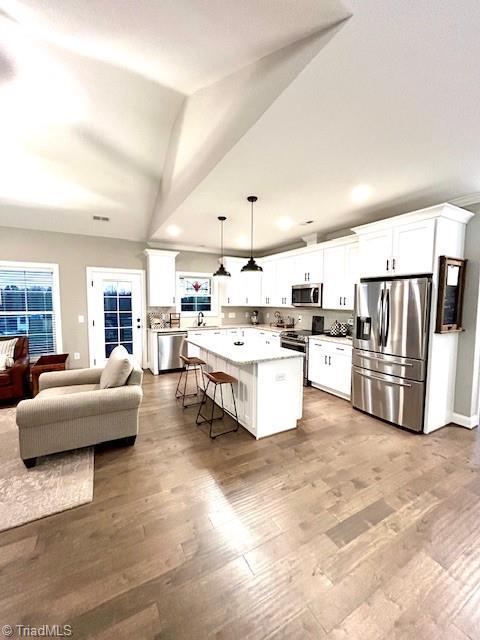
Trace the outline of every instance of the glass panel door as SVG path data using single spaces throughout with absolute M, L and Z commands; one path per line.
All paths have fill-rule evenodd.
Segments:
M 140 275 L 117 272 L 98 271 L 94 273 L 90 280 L 91 287 L 89 299 L 89 330 L 92 334 L 90 341 L 90 359 L 92 366 L 103 366 L 115 347 L 122 344 L 130 354 L 134 355 L 138 363 L 142 364 L 142 329 L 144 321 L 142 307 L 142 284 Z

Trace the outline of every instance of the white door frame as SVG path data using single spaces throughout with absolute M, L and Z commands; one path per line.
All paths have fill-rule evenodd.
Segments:
M 92 331 L 91 314 L 91 310 L 94 309 L 94 303 L 91 282 L 95 274 L 104 273 L 108 273 L 134 275 L 139 275 L 141 282 L 141 306 L 143 318 L 142 319 L 142 361 L 141 365 L 144 369 L 148 367 L 147 356 L 147 333 L 146 286 L 145 270 L 141 269 L 131 269 L 100 267 L 86 267 L 87 303 L 88 339 L 89 349 L 89 357 L 90 367 L 94 367 L 94 353 L 95 349 L 94 340 L 94 332 Z

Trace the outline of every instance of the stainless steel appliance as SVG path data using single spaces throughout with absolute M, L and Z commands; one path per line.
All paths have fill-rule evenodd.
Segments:
M 414 431 L 423 431 L 425 390 L 431 284 L 430 277 L 414 277 L 410 278 L 374 279 L 362 280 L 356 287 L 354 324 L 352 386 L 352 406 L 375 416 Z
M 310 283 L 306 284 L 292 285 L 292 302 L 293 306 L 309 307 L 322 307 L 322 303 L 323 285 L 320 283 Z
M 179 356 L 183 353 L 185 341 L 188 332 L 180 331 L 173 331 L 171 332 L 164 332 L 158 333 L 158 361 L 159 371 L 166 371 L 181 368 L 183 364 Z
M 318 316 L 314 316 L 312 320 L 312 330 L 288 330 L 282 331 L 280 335 L 281 341 L 281 347 L 291 349 L 299 352 L 305 354 L 304 363 L 304 386 L 309 386 L 308 375 L 309 336 L 323 333 L 324 324 L 323 317 Z

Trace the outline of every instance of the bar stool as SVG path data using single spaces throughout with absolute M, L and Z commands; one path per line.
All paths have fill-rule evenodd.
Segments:
M 198 397 L 199 388 L 197 371 L 200 369 L 202 374 L 203 390 L 205 387 L 204 372 L 202 367 L 205 365 L 205 361 L 197 357 L 190 357 L 183 355 L 178 356 L 182 361 L 184 365 L 181 371 L 176 390 L 175 397 L 177 400 L 181 398 L 183 408 L 187 408 L 199 404 L 199 402 L 193 402 L 185 403 L 185 399 L 195 396 Z M 196 393 L 187 393 L 188 376 L 191 371 L 195 372 Z M 183 389 L 181 389 L 182 376 L 184 379 Z
M 212 440 L 219 436 L 238 431 L 239 424 L 233 385 L 238 380 L 228 374 L 220 371 L 214 372 L 210 372 L 204 371 L 204 374 L 208 381 L 207 385 L 204 389 L 203 397 L 198 410 L 196 421 L 197 426 L 207 422 L 210 426 L 209 431 L 209 435 Z M 225 415 L 222 384 L 230 384 L 235 412 L 236 428 L 214 435 L 212 435 L 213 421 L 223 419 Z M 215 386 L 213 395 L 211 416 L 209 418 L 201 413 L 202 406 L 206 403 L 207 393 L 211 381 Z M 217 386 L 220 386 L 221 399 L 222 403 L 222 414 L 214 419 L 215 401 Z

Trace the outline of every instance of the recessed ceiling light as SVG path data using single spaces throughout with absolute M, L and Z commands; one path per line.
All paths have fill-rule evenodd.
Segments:
M 177 237 L 181 232 L 181 230 L 178 226 L 174 225 L 169 225 L 166 230 L 169 235 L 173 237 Z
M 249 246 L 249 239 L 247 235 L 240 235 L 237 239 L 236 244 L 241 248 L 245 248 Z
M 294 221 L 290 218 L 285 216 L 281 217 L 277 220 L 277 225 L 280 229 L 285 231 L 290 229 L 294 225 Z
M 351 200 L 356 203 L 362 203 L 366 201 L 369 197 L 372 191 L 370 186 L 365 184 L 359 184 L 352 189 L 351 194 Z

